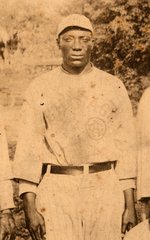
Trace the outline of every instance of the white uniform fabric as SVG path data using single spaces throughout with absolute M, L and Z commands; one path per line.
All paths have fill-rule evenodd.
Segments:
M 121 240 L 121 234 L 120 230 L 121 224 L 121 218 L 124 204 L 123 193 L 115 173 L 114 170 L 109 170 L 103 172 L 87 174 L 82 174 L 74 176 L 69 175 L 55 174 L 47 173 L 39 186 L 37 194 L 37 207 L 39 212 L 43 215 L 46 222 L 46 240 L 64 240 L 68 239 L 75 240 Z
M 150 240 L 150 230 L 148 220 L 146 220 L 142 222 L 129 231 L 125 236 L 124 240 Z
M 149 175 L 150 167 L 150 88 L 148 88 L 144 93 L 139 103 L 137 118 L 137 122 L 138 142 L 138 179 L 138 183 L 137 187 L 138 193 L 138 199 L 141 200 L 139 199 L 150 197 L 150 173 Z
M 35 186 L 38 186 L 37 193 L 37 201 L 38 207 L 46 219 L 47 240 L 60 240 L 69 239 L 100 240 L 120 240 L 121 232 L 122 200 L 122 194 L 118 179 L 128 184 L 123 184 L 125 189 L 134 187 L 135 169 L 135 155 L 136 151 L 135 136 L 131 104 L 128 97 L 127 92 L 122 82 L 115 77 L 94 67 L 91 68 L 89 72 L 73 75 L 66 72 L 60 67 L 59 67 L 45 74 L 34 81 L 27 91 L 25 102 L 23 108 L 22 123 L 20 129 L 20 135 L 16 151 L 14 170 L 15 177 L 24 180 L 21 184 L 20 190 L 20 194 L 27 192 L 36 192 Z M 46 163 L 63 166 L 78 166 L 100 162 L 114 161 L 117 160 L 115 172 L 107 171 L 95 174 L 90 174 L 84 178 L 83 175 L 77 176 L 50 174 L 41 181 L 42 165 Z
M 7 142 L 6 137 L 3 120 L 2 118 L 3 110 L 1 106 L 0 107 L 0 211 L 3 210 L 10 208 L 14 208 L 13 195 L 13 189 L 11 179 L 13 178 L 12 174 L 11 165 L 9 160 L 8 151 L 8 146 Z
M 81 165 L 86 163 L 103 162 L 117 160 L 116 171 L 119 179 L 131 179 L 135 178 L 135 166 L 136 152 L 135 133 L 132 110 L 131 104 L 125 88 L 121 81 L 114 76 L 99 70 L 94 67 L 87 73 L 77 75 L 67 74 L 60 66 L 52 71 L 41 76 L 33 82 L 27 91 L 25 102 L 22 111 L 22 123 L 20 129 L 20 135 L 16 151 L 14 172 L 17 178 L 24 179 L 38 184 L 41 177 L 42 163 L 49 163 L 59 165 Z

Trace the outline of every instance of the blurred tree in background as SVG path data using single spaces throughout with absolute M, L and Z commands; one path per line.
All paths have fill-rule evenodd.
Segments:
M 44 0 L 42 2 L 39 0 L 34 1 L 24 0 L 8 0 L 6 5 L 5 0 L 0 0 L 0 13 L 1 15 L 0 24 L 6 29 L 10 36 L 10 40 L 8 44 L 8 61 L 12 64 L 24 67 L 25 64 L 39 64 L 43 65 L 50 62 L 52 58 L 60 57 L 60 54 L 57 48 L 55 40 L 56 28 L 58 23 L 62 17 L 71 13 L 75 12 L 84 14 L 92 20 L 96 35 L 96 39 L 94 49 L 93 48 L 92 60 L 96 66 L 111 73 L 116 75 L 122 79 L 126 86 L 130 97 L 132 101 L 135 112 L 137 104 L 142 93 L 145 88 L 150 85 L 149 77 L 150 73 L 150 5 L 149 0 L 89 0 L 75 1 L 71 0 L 68 2 L 65 0 L 54 1 Z
M 53 57 L 59 57 L 60 54 L 57 47 L 55 38 L 56 30 L 58 23 L 62 17 L 62 16 L 67 15 L 74 11 L 75 8 L 77 12 L 81 12 L 81 5 L 82 1 L 76 0 L 73 4 L 73 0 L 71 0 L 68 2 L 65 0 L 61 0 L 57 1 L 53 0 L 49 1 L 50 0 L 35 0 L 31 1 L 27 0 L 7 0 L 7 4 L 4 0 L 0 0 L 0 15 L 1 13 L 0 23 L 6 30 L 9 34 L 11 38 L 14 34 L 17 36 L 16 49 L 14 43 L 12 49 L 15 49 L 11 53 L 12 57 L 9 59 L 11 63 L 18 64 L 43 64 L 49 61 Z
M 121 0 L 107 1 L 87 0 L 84 4 L 83 9 L 83 13 L 92 20 L 95 29 L 96 39 L 94 48 L 92 56 L 92 60 L 96 66 L 101 69 L 116 75 L 122 79 L 125 84 L 127 88 L 128 92 L 133 104 L 134 112 L 136 112 L 136 107 L 140 97 L 143 91 L 146 87 L 150 85 L 150 78 L 149 80 L 150 72 L 150 4 L 149 0 Z

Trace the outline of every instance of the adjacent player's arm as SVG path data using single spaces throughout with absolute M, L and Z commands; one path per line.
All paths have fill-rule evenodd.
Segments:
M 150 112 L 149 104 L 150 98 L 150 88 L 147 88 L 144 92 L 141 98 L 138 106 L 137 119 L 137 129 L 138 149 L 138 153 L 137 170 L 138 174 L 137 179 L 137 197 L 140 202 L 141 200 L 142 206 L 141 216 L 142 220 L 144 220 L 148 218 L 150 218 L 150 178 L 149 176 L 150 162 L 149 158 L 150 154 Z
M 5 132 L 3 125 L 2 119 L 0 117 L 0 160 L 1 164 L 0 179 L 0 239 L 3 240 L 14 235 L 15 233 L 15 223 L 11 210 L 15 207 L 13 199 L 13 190 L 12 181 L 11 179 L 13 178 L 8 153 L 8 147 Z M 2 115 L 2 110 L 1 113 Z

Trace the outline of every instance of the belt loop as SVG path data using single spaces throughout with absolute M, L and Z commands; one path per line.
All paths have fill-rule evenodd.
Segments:
M 111 162 L 111 169 L 115 170 L 113 169 L 115 169 L 114 162 Z
M 85 164 L 83 165 L 84 171 L 84 175 L 88 175 L 89 173 L 89 164 Z
M 51 172 L 51 165 L 49 163 L 47 166 L 46 175 L 49 175 Z

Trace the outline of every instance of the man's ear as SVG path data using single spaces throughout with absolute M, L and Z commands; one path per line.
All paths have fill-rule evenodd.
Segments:
M 58 47 L 60 50 L 60 38 L 57 38 L 56 41 Z
M 93 49 L 95 42 L 94 36 L 92 39 L 92 49 Z

